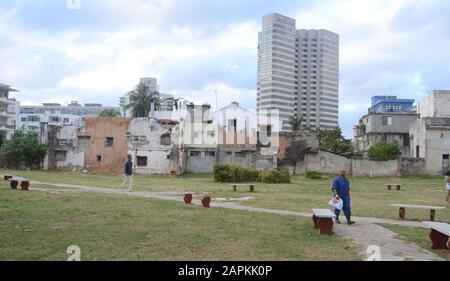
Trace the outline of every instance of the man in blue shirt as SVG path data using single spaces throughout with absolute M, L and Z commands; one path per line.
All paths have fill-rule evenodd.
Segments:
M 127 161 L 125 162 L 124 169 L 124 181 L 122 186 L 128 185 L 128 188 L 129 192 L 133 192 L 132 184 L 133 182 L 133 167 L 132 156 L 130 155 L 127 156 Z
M 335 198 L 340 198 L 343 202 L 343 210 L 347 220 L 348 225 L 356 224 L 351 219 L 351 210 L 350 187 L 350 183 L 346 176 L 346 170 L 342 170 L 337 178 L 333 181 L 332 190 L 334 194 Z M 336 224 L 340 224 L 339 216 L 340 214 L 340 210 L 336 208 L 335 212 L 336 216 Z

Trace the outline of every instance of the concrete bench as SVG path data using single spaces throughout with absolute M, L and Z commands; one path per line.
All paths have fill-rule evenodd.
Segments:
M 444 250 L 449 251 L 450 249 L 450 239 L 449 241 L 450 233 L 450 225 L 446 223 L 430 222 L 425 221 L 424 224 L 428 226 L 431 230 L 429 236 L 432 243 L 432 249 L 439 250 Z
M 385 186 L 386 186 L 388 190 L 392 190 L 392 187 L 395 186 L 396 188 L 396 190 L 401 190 L 401 184 L 385 184 Z
M 17 190 L 17 188 L 20 184 L 21 189 L 25 191 L 28 191 L 30 186 L 30 182 L 28 179 L 20 178 L 10 178 L 9 180 L 11 189 Z
M 254 192 L 255 190 L 255 184 L 230 184 L 230 185 L 233 189 L 234 192 L 237 192 L 237 188 L 241 186 L 247 187 L 249 188 L 249 192 Z
M 332 233 L 333 225 L 334 225 L 333 220 L 337 216 L 329 209 L 313 209 L 313 217 L 314 226 L 316 229 L 320 229 L 320 234 L 330 234 Z
M 417 205 L 395 204 L 391 204 L 390 206 L 392 207 L 399 208 L 399 217 L 401 220 L 405 220 L 406 208 L 419 209 L 426 209 L 430 211 L 430 221 L 435 221 L 435 216 L 436 210 L 442 210 L 447 209 L 444 207 Z

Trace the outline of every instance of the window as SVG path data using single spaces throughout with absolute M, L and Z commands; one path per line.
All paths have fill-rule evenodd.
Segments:
M 237 158 L 245 158 L 247 154 L 246 152 L 236 152 L 235 155 Z
M 97 155 L 96 157 L 96 161 L 99 162 L 103 161 L 102 160 L 102 156 L 101 155 Z
M 404 135 L 406 136 L 403 136 L 403 146 L 408 147 L 410 146 L 410 140 L 408 135 Z
M 28 116 L 28 122 L 39 122 L 40 120 L 41 119 L 37 116 Z
M 67 153 L 66 151 L 55 151 L 55 156 L 54 154 L 55 161 L 66 161 Z
M 215 151 L 206 151 L 205 154 L 206 157 L 215 157 Z
M 165 134 L 161 136 L 161 140 L 160 141 L 161 145 L 168 146 L 172 144 L 171 139 L 171 138 L 170 134 Z
M 418 144 L 416 147 L 416 158 L 420 158 L 420 147 Z
M 60 117 L 56 116 L 50 116 L 49 118 L 49 122 L 60 122 L 61 121 Z
M 28 121 L 27 120 L 27 118 L 25 117 L 21 117 L 21 121 L 24 122 Z
M 114 138 L 110 137 L 106 137 L 105 140 L 105 147 L 113 147 L 114 142 Z
M 69 118 L 64 118 L 63 122 L 65 123 L 69 123 Z
M 199 151 L 190 151 L 190 156 L 193 157 L 200 157 L 201 156 L 201 152 Z
M 392 126 L 393 122 L 392 117 L 388 116 L 383 116 L 382 119 L 382 125 L 385 126 Z
M 137 159 L 137 166 L 140 167 L 146 167 L 148 164 L 148 158 L 144 156 L 138 156 Z
M 89 147 L 90 145 L 91 137 L 89 136 L 78 136 L 78 145 L 81 147 Z

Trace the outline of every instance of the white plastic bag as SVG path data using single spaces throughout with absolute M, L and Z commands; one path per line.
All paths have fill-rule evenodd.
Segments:
M 343 207 L 343 203 L 342 199 L 338 198 L 339 199 L 333 198 L 332 198 L 329 203 L 329 207 L 330 206 L 336 209 L 341 210 Z

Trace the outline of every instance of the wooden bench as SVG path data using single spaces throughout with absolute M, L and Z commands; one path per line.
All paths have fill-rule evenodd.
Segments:
M 397 204 L 396 204 L 391 204 L 390 206 L 392 207 L 399 208 L 399 217 L 401 220 L 405 220 L 406 208 L 419 209 L 428 209 L 430 212 L 430 221 L 435 221 L 435 216 L 436 210 L 443 210 L 447 208 L 443 207 L 431 206 L 415 205 Z
M 432 243 L 432 249 L 439 250 L 444 250 L 449 251 L 450 249 L 450 239 L 449 241 L 450 233 L 450 225 L 446 223 L 430 222 L 425 221 L 424 224 L 426 224 L 431 230 L 429 236 Z
M 329 209 L 313 209 L 313 217 L 314 226 L 316 229 L 320 229 L 320 234 L 330 234 L 332 233 L 333 225 L 334 225 L 333 220 L 337 216 Z
M 7 181 L 12 178 L 14 177 L 11 175 L 4 175 L 4 180 Z
M 234 192 L 237 192 L 237 187 L 240 186 L 244 186 L 249 188 L 249 192 L 254 192 L 255 190 L 255 184 L 230 184 L 230 186 L 232 186 Z
M 396 190 L 401 190 L 401 184 L 385 184 L 385 186 L 386 186 L 388 190 L 392 190 L 392 187 L 395 186 L 396 186 Z
M 19 185 L 20 184 L 21 189 L 25 191 L 27 191 L 29 190 L 30 182 L 28 179 L 20 178 L 10 178 L 9 180 L 11 189 L 17 190 L 17 188 Z

